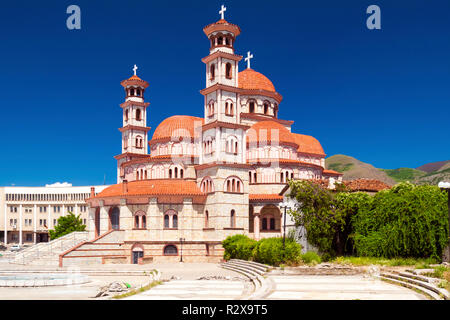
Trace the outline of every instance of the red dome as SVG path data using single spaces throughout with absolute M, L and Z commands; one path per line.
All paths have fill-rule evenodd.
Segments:
M 267 77 L 260 73 L 255 71 L 249 68 L 245 70 L 238 73 L 238 87 L 242 89 L 255 90 L 263 90 L 272 92 L 276 92 L 275 88 L 273 84 Z
M 195 122 L 199 122 L 203 124 L 205 119 L 191 116 L 177 115 L 176 116 L 172 116 L 162 121 L 155 130 L 151 142 L 166 140 L 173 140 L 173 138 L 194 138 L 194 134 Z
M 247 132 L 247 143 L 266 142 L 271 143 L 272 145 L 277 143 L 282 144 L 288 144 L 293 146 L 298 147 L 298 146 L 289 130 L 288 130 L 282 125 L 277 122 L 268 120 L 255 123 Z

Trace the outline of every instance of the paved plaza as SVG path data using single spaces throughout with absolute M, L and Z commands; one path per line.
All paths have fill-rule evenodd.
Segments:
M 250 283 L 239 273 L 221 268 L 218 264 L 208 263 L 161 263 L 145 265 L 110 265 L 88 266 L 74 270 L 69 268 L 59 269 L 88 275 L 91 281 L 85 284 L 77 285 L 34 288 L 0 288 L 0 300 L 12 299 L 16 300 L 76 300 L 93 299 L 101 287 L 115 281 L 128 283 L 135 287 L 145 284 L 149 281 L 149 277 L 143 273 L 157 268 L 161 273 L 161 280 L 169 280 L 147 291 L 127 298 L 137 300 L 153 300 L 190 299 L 194 300 L 247 299 L 251 290 Z M 418 300 L 427 298 L 414 291 L 382 281 L 366 275 L 281 275 L 269 273 L 265 279 L 269 284 L 269 289 L 263 299 L 292 299 L 305 300 L 314 299 L 351 300 L 355 299 L 368 300 Z M 0 263 L 0 273 L 4 274 L 8 271 L 54 273 L 58 268 L 46 266 L 23 266 Z M 202 277 L 210 280 L 197 280 Z

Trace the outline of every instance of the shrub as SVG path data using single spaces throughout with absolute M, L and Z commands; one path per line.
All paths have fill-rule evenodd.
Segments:
M 319 255 L 315 252 L 311 251 L 309 251 L 304 254 L 301 255 L 301 259 L 302 259 L 304 263 L 311 264 L 317 264 L 321 263 L 321 259 Z
M 296 263 L 300 261 L 301 255 L 301 245 L 292 240 L 287 237 L 285 244 L 285 250 L 283 250 L 283 238 L 266 238 L 259 240 L 253 250 L 253 260 L 258 262 L 276 266 L 280 265 L 282 263 Z
M 448 219 L 446 195 L 436 186 L 423 185 L 419 186 L 408 183 L 401 183 L 388 190 L 380 191 L 374 196 L 370 210 L 360 210 L 352 219 L 354 229 L 353 240 L 358 255 L 365 256 L 385 257 L 389 258 L 396 257 L 431 257 L 439 260 L 443 249 L 447 245 L 448 237 Z
M 254 240 L 244 235 L 239 234 L 227 237 L 226 239 L 222 241 L 222 245 L 224 249 L 224 260 L 237 259 L 248 260 L 252 257 L 252 253 L 255 246 L 257 242 Z

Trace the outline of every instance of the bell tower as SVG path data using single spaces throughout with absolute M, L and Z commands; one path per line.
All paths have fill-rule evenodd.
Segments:
M 236 54 L 234 46 L 236 38 L 241 32 L 239 27 L 225 20 L 224 15 L 226 9 L 223 5 L 219 12 L 221 19 L 216 22 L 206 26 L 203 30 L 209 40 L 210 46 L 209 55 L 202 59 L 206 66 L 206 88 L 200 91 L 204 98 L 204 108 L 205 118 L 202 135 L 202 153 L 200 157 L 200 163 L 204 164 L 221 162 L 236 163 L 245 163 L 245 146 L 244 139 L 246 126 L 240 125 L 240 114 L 238 105 L 240 90 L 238 86 L 238 64 L 243 57 Z
M 149 104 L 148 102 L 144 102 L 144 95 L 145 91 L 150 84 L 137 76 L 136 72 L 138 68 L 134 64 L 134 75 L 129 78 L 121 82 L 125 92 L 125 101 L 120 106 L 123 111 L 123 125 L 119 130 L 122 134 L 122 153 L 115 157 L 118 161 L 118 183 L 120 183 L 124 174 L 123 170 L 120 168 L 122 163 L 131 160 L 148 156 L 148 141 L 147 134 L 150 128 L 146 126 L 146 122 L 147 116 L 146 111 Z

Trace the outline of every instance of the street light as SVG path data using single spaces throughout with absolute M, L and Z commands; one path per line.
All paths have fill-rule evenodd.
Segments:
M 184 240 L 185 242 L 185 238 L 180 238 L 180 252 L 181 250 L 180 255 L 180 262 L 183 262 L 182 251 L 182 245 Z
M 292 204 L 290 202 L 286 201 L 285 201 L 280 204 L 281 209 L 282 208 L 284 208 L 284 217 L 283 234 L 283 251 L 285 250 L 285 246 L 286 230 L 286 219 L 287 211 L 288 207 L 290 209 L 292 208 Z

